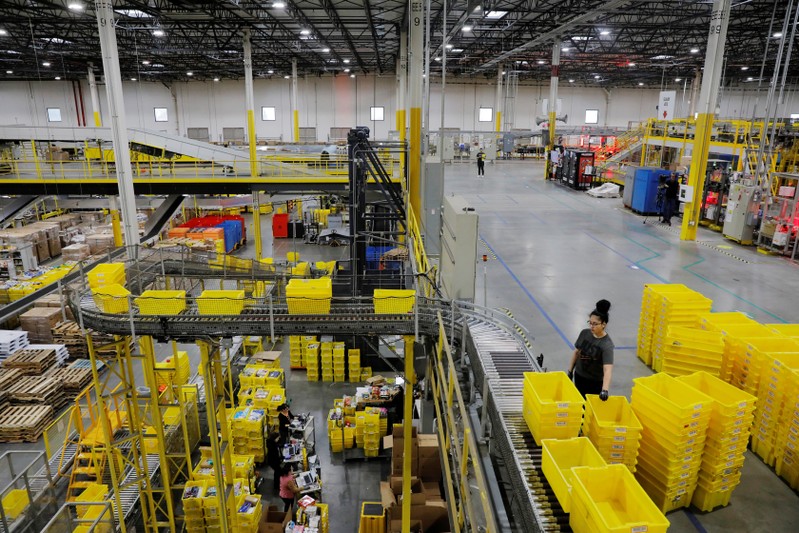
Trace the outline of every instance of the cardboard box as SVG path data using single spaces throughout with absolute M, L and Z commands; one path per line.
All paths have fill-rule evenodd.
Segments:
M 411 520 L 420 520 L 424 533 L 449 533 L 451 530 L 449 520 L 449 515 L 448 508 L 445 502 L 428 502 L 424 505 L 411 505 Z M 390 520 L 402 520 L 402 505 L 397 505 L 390 510 Z
M 425 482 L 433 482 L 438 483 L 442 476 L 441 458 L 437 456 L 435 457 L 430 457 L 419 460 L 417 469 L 418 468 L 419 477 Z
M 402 520 L 391 520 L 389 523 L 389 533 L 402 533 Z M 410 533 L 424 533 L 421 520 L 410 520 Z
M 422 505 L 426 503 L 425 489 L 422 481 L 415 477 L 411 477 L 411 505 Z M 399 476 L 391 476 L 390 481 L 391 489 L 395 496 L 398 505 L 402 506 L 403 477 Z
M 389 482 L 380 482 L 381 502 L 384 508 L 384 509 L 388 510 L 396 504 L 396 498 L 392 490 Z
M 291 519 L 291 513 L 289 513 L 278 511 L 278 507 L 274 506 L 267 506 L 267 501 L 262 499 L 262 513 L 259 525 L 258 533 L 284 533 L 286 525 L 288 524 Z
M 403 438 L 404 434 L 404 428 L 403 424 L 394 424 L 392 428 L 392 436 L 395 438 Z M 418 433 L 416 427 L 412 427 L 412 438 L 418 438 Z
M 438 440 L 437 434 L 420 434 L 418 438 L 418 453 L 419 461 L 418 472 L 423 481 L 434 481 L 437 483 L 441 477 L 442 470 L 441 465 L 441 451 Z
M 371 386 L 378 386 L 383 385 L 387 383 L 387 381 L 385 377 L 381 375 L 377 375 L 366 379 L 366 383 Z
M 425 495 L 426 502 L 430 502 L 443 501 L 443 499 L 440 485 L 439 480 L 434 480 L 436 481 L 423 482 L 422 481 Z
M 253 354 L 252 358 L 257 362 L 267 363 L 272 364 L 276 361 L 279 361 L 282 353 L 281 351 L 260 351 Z

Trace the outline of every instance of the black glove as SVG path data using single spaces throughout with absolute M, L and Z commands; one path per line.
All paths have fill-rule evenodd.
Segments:
M 573 370 L 568 370 L 567 373 L 567 375 L 570 381 L 573 380 Z
M 607 401 L 609 394 L 608 390 L 602 390 L 599 396 L 600 400 L 603 401 Z

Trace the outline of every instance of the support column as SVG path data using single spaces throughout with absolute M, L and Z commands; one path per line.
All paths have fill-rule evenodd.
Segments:
M 396 127 L 399 133 L 399 141 L 403 146 L 407 139 L 407 127 L 406 108 L 407 84 L 408 57 L 407 42 L 408 37 L 407 32 L 401 32 L 400 37 L 400 54 L 397 63 L 397 98 Z M 400 159 L 401 176 L 405 176 L 405 171 L 406 154 L 402 153 Z
M 115 166 L 117 177 L 125 242 L 126 246 L 133 247 L 139 245 L 139 235 L 132 175 L 127 127 L 126 122 L 118 52 L 114 24 L 113 2 L 109 0 L 95 0 L 95 9 L 97 17 L 109 109 L 110 113 L 113 144 L 116 162 Z
M 410 48 L 409 61 L 410 65 L 409 86 L 410 114 L 410 133 L 409 190 L 410 202 L 418 222 L 420 223 L 421 205 L 421 139 L 422 91 L 423 79 L 422 75 L 423 61 L 423 40 L 424 36 L 423 19 L 423 2 L 414 0 L 411 4 L 410 25 Z
M 87 78 L 89 84 L 94 122 L 95 127 L 101 127 L 102 123 L 101 119 L 99 97 L 96 82 L 93 65 L 90 64 L 88 68 L 88 74 Z
M 681 240 L 695 240 L 700 214 L 708 156 L 718 92 L 722 71 L 725 45 L 731 5 L 731 0 L 714 0 L 710 21 L 707 51 L 704 67 L 704 75 L 699 102 L 698 113 L 688 185 L 693 187 L 693 195 L 691 201 L 685 207 L 680 236 Z
M 257 140 L 255 128 L 255 110 L 252 65 L 252 56 L 251 37 L 249 29 L 245 29 L 243 33 L 244 66 L 245 74 L 245 93 L 247 113 L 247 127 L 249 142 L 250 176 L 254 179 L 258 176 L 257 155 L 256 147 L 257 145 Z M 260 261 L 262 257 L 261 226 L 260 215 L 260 206 L 258 200 L 258 191 L 253 191 L 253 198 L 254 204 L 253 217 L 256 260 Z
M 292 62 L 291 93 L 292 106 L 293 128 L 293 138 L 294 142 L 300 142 L 299 125 L 298 83 L 297 76 L 297 59 L 293 57 Z
M 405 380 L 404 403 L 403 410 L 404 414 L 403 421 L 403 460 L 402 511 L 402 533 L 410 533 L 411 501 L 412 442 L 413 389 L 416 380 L 414 368 L 414 336 L 404 336 Z
M 495 106 L 496 112 L 496 124 L 495 131 L 498 132 L 502 131 L 502 117 L 503 107 L 502 105 L 503 101 L 502 97 L 503 81 L 503 75 L 504 65 L 500 64 L 498 68 L 497 81 L 497 86 Z
M 557 106 L 559 75 L 559 70 L 561 47 L 561 42 L 560 38 L 556 38 L 553 44 L 552 51 L 551 79 L 550 84 L 550 91 L 548 103 L 548 121 L 549 133 L 546 151 L 545 179 L 549 179 L 552 174 L 550 153 L 555 145 L 555 133 Z

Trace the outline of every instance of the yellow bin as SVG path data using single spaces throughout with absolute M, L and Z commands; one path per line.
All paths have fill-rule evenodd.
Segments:
M 605 461 L 587 437 L 577 437 L 563 440 L 551 439 L 542 440 L 542 471 L 549 482 L 565 513 L 569 513 L 571 508 L 572 474 L 572 468 L 581 466 L 600 467 L 607 465 Z
M 405 314 L 409 313 L 413 310 L 415 299 L 415 290 L 375 289 L 373 295 L 375 311 L 376 314 Z
M 140 314 L 145 315 L 175 315 L 186 309 L 186 292 L 179 290 L 146 290 L 135 301 L 139 309 Z
M 204 290 L 197 299 L 198 308 L 200 315 L 235 315 L 240 314 L 244 307 L 244 300 L 245 294 L 243 290 Z
M 359 533 L 385 533 L 386 522 L 384 509 L 381 502 L 363 502 L 362 504 L 359 529 Z
M 128 312 L 129 308 L 128 297 L 131 293 L 121 285 L 117 284 L 111 284 L 92 289 L 94 300 L 97 306 L 105 313 L 121 313 Z
M 305 279 L 291 278 L 286 287 L 286 298 L 288 306 L 289 314 L 329 314 L 331 305 L 332 295 L 332 282 L 330 278 L 310 279 Z

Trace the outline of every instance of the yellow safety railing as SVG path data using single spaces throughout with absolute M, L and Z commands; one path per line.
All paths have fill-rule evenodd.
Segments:
M 449 497 L 447 503 L 457 531 L 497 533 L 496 520 L 491 502 L 476 440 L 468 422 L 470 417 L 461 393 L 458 377 L 459 373 L 454 363 L 443 319 L 439 312 L 438 316 L 439 328 L 438 346 L 434 357 L 429 359 L 431 381 L 436 417 L 439 422 L 437 429 L 444 455 L 444 481 Z M 454 458 L 458 471 L 454 472 L 448 459 L 449 454 Z M 454 492 L 454 486 L 457 482 L 458 492 Z
M 615 142 L 611 145 L 605 145 L 595 152 L 597 162 L 600 163 L 612 157 L 616 154 L 625 150 L 643 138 L 645 129 L 642 124 L 637 127 L 629 130 L 615 137 Z
M 52 459 L 55 452 L 63 449 L 65 442 L 72 432 L 77 430 L 77 426 L 75 416 L 76 410 L 75 406 L 70 406 L 46 428 L 43 434 L 46 456 L 48 460 Z
M 422 292 L 424 296 L 429 297 L 435 296 L 432 280 L 434 280 L 436 275 L 436 268 L 427 256 L 418 222 L 417 221 L 412 207 L 409 202 L 406 202 L 406 208 L 408 211 L 408 238 L 413 244 L 414 259 L 417 272 L 426 275 L 418 278 L 422 287 Z

